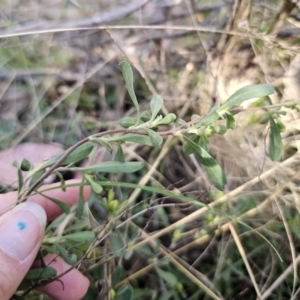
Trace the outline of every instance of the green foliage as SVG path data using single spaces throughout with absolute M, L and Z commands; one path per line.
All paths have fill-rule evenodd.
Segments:
M 128 92 L 136 110 L 136 115 L 122 118 L 119 123 L 123 129 L 109 130 L 105 132 L 98 132 L 79 142 L 63 153 L 44 162 L 35 169 L 30 161 L 24 159 L 20 166 L 15 164 L 18 172 L 19 194 L 19 202 L 25 201 L 31 192 L 37 192 L 39 177 L 44 179 L 55 173 L 60 180 L 62 190 L 67 188 L 62 174 L 66 171 L 79 172 L 82 179 L 80 186 L 79 199 L 76 208 L 71 208 L 60 200 L 41 194 L 60 207 L 65 214 L 59 217 L 47 227 L 42 250 L 43 254 L 52 253 L 58 254 L 70 265 L 76 267 L 81 266 L 98 281 L 109 281 L 107 292 L 112 299 L 122 300 L 135 299 L 147 299 L 156 291 L 156 299 L 187 299 L 186 285 L 190 288 L 191 299 L 202 299 L 207 294 L 215 292 L 204 284 L 186 277 L 171 264 L 164 238 L 171 241 L 171 245 L 185 242 L 185 237 L 188 233 L 185 222 L 161 236 L 154 238 L 146 234 L 147 228 L 153 226 L 153 235 L 173 225 L 168 209 L 178 210 L 184 203 L 186 209 L 196 211 L 199 207 L 207 212 L 201 219 L 201 228 L 192 228 L 194 239 L 211 234 L 216 231 L 212 224 L 221 224 L 230 221 L 238 226 L 240 231 L 246 234 L 252 230 L 259 237 L 271 244 L 264 235 L 256 230 L 244 220 L 239 218 L 244 212 L 255 207 L 256 203 L 253 199 L 248 199 L 247 208 L 242 201 L 228 212 L 226 205 L 217 207 L 209 206 L 208 201 L 155 186 L 162 183 L 153 181 L 150 186 L 130 182 L 141 182 L 145 172 L 143 157 L 140 161 L 130 161 L 125 146 L 128 142 L 141 146 L 155 147 L 154 152 L 163 147 L 165 137 L 173 136 L 173 142 L 179 144 L 178 140 L 183 141 L 182 150 L 187 155 L 194 155 L 199 165 L 205 172 L 211 185 L 204 187 L 213 194 L 217 193 L 216 189 L 222 191 L 221 198 L 226 196 L 227 179 L 221 162 L 216 157 L 213 147 L 209 147 L 210 139 L 213 135 L 225 135 L 235 129 L 239 121 L 236 117 L 237 106 L 248 99 L 266 97 L 274 92 L 274 88 L 268 84 L 247 86 L 237 91 L 222 104 L 214 107 L 205 116 L 193 115 L 190 122 L 177 118 L 175 114 L 160 115 L 164 102 L 161 96 L 154 95 L 147 110 L 140 112 L 140 107 L 134 89 L 133 71 L 127 62 L 121 62 L 120 66 Z M 284 151 L 281 135 L 285 128 L 280 118 L 286 111 L 271 107 L 266 107 L 256 120 L 262 128 L 269 128 L 269 156 L 274 161 L 280 161 Z M 126 281 L 128 274 L 127 268 L 135 263 L 135 256 L 153 269 L 150 273 L 145 272 L 144 276 L 152 276 L 163 289 L 158 292 L 148 284 L 146 289 L 140 289 L 136 281 Z M 217 287 L 226 286 L 235 270 L 230 261 L 237 260 L 237 252 L 232 250 L 232 256 L 225 263 L 227 267 L 216 274 L 203 263 L 203 270 L 214 280 Z M 27 274 L 27 279 L 36 282 L 41 279 L 50 279 L 56 276 L 51 268 L 43 267 Z M 92 164 L 101 146 L 109 153 L 111 159 Z M 84 204 L 83 191 L 84 185 L 89 185 L 93 192 L 88 205 Z M 130 188 L 143 192 L 140 200 L 135 203 L 129 195 Z M 99 291 L 95 284 L 84 299 L 95 296 Z M 82 166 L 75 165 L 88 157 L 88 165 Z M 62 235 L 55 234 L 61 226 L 66 226 Z M 70 218 L 68 225 L 62 222 L 68 213 Z M 95 264 L 90 267 L 89 260 Z M 121 181 L 123 175 L 125 179 L 125 183 Z M 133 160 L 139 160 L 136 155 Z M 176 198 L 176 203 L 170 202 Z M 25 176 L 22 171 L 28 172 Z

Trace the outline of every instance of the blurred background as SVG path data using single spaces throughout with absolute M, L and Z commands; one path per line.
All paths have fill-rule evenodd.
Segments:
M 206 175 L 193 158 L 182 153 L 180 141 L 168 139 L 162 149 L 129 144 L 124 149 L 126 160 L 142 160 L 148 163 L 145 173 L 123 177 L 122 181 L 161 186 L 193 197 L 204 203 L 210 203 L 234 190 L 219 207 L 229 214 L 238 217 L 265 236 L 274 246 L 282 258 L 282 262 L 269 244 L 251 230 L 239 224 L 236 228 L 252 270 L 253 277 L 245 265 L 227 220 L 210 211 L 180 227 L 172 229 L 158 239 L 158 248 L 146 246 L 122 259 L 118 257 L 111 266 L 112 273 L 116 265 L 123 267 L 124 279 L 130 275 L 135 299 L 300 299 L 297 265 L 300 259 L 299 203 L 299 112 L 295 109 L 286 108 L 281 120 L 285 126 L 282 135 L 284 151 L 282 162 L 272 162 L 266 155 L 268 130 L 260 121 L 265 111 L 256 108 L 260 106 L 300 100 L 300 2 L 296 0 L 210 0 L 127 0 L 55 0 L 51 1 L 17 0 L 0 0 L 0 150 L 0 165 L 4 171 L 7 163 L 24 156 L 25 151 L 38 163 L 43 159 L 73 145 L 85 137 L 101 131 L 119 128 L 119 120 L 124 116 L 134 116 L 135 111 L 128 95 L 119 65 L 122 60 L 129 61 L 134 70 L 136 94 L 141 106 L 147 108 L 154 93 L 161 95 L 165 102 L 163 114 L 171 112 L 188 122 L 193 114 L 204 115 L 214 106 L 223 102 L 238 89 L 248 84 L 271 83 L 277 92 L 268 99 L 255 99 L 245 104 L 245 110 L 236 116 L 237 128 L 224 134 L 211 136 L 209 150 L 224 169 L 228 179 L 225 192 L 221 193 L 212 188 Z M 193 212 L 196 208 L 176 206 L 146 214 L 136 219 L 135 224 L 150 234 L 165 228 Z M 125 192 L 126 197 L 137 202 L 154 197 L 144 192 Z M 161 250 L 173 253 L 177 264 L 166 261 L 153 263 L 163 257 Z M 0 177 L 3 185 L 11 185 L 13 179 L 6 181 L 12 171 L 9 167 Z M 89 275 L 93 283 L 108 279 L 99 271 Z M 27 143 L 26 150 L 18 148 L 12 160 L 8 159 L 7 149 L 16 149 L 22 143 Z M 207 295 L 202 285 L 190 276 L 199 280 L 217 297 Z M 103 292 L 106 284 L 99 288 L 101 299 L 112 299 Z M 138 240 L 133 233 L 127 242 Z M 109 159 L 103 154 L 100 159 Z M 155 173 L 151 168 L 155 164 Z

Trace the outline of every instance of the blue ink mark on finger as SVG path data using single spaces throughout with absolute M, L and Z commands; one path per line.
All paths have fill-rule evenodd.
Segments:
M 22 221 L 18 222 L 18 225 L 21 230 L 24 230 L 26 227 L 26 223 L 24 222 L 20 222 Z

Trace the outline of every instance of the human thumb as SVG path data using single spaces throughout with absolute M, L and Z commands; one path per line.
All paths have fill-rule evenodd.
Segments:
M 39 204 L 32 202 L 27 202 L 19 205 L 9 212 L 0 217 L 0 299 L 6 300 L 10 298 L 16 290 L 31 266 L 36 256 L 43 238 L 46 222 L 46 214 L 43 208 Z

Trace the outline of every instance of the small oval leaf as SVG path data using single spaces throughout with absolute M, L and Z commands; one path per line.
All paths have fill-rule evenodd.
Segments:
M 156 266 L 156 270 L 159 276 L 162 278 L 168 283 L 172 286 L 175 286 L 177 282 L 177 279 L 175 275 L 170 272 L 165 271 L 157 267 Z
M 145 111 L 141 113 L 140 117 L 143 122 L 148 122 L 151 118 L 151 114 L 147 111 Z
M 78 232 L 70 234 L 63 236 L 63 238 L 77 243 L 89 242 L 93 240 L 95 237 L 95 233 L 91 231 L 80 231 L 82 232 Z
M 24 158 L 22 162 L 21 161 L 21 165 L 20 169 L 23 171 L 30 171 L 33 167 L 33 166 L 30 161 L 25 158 Z
M 126 85 L 128 92 L 135 106 L 138 113 L 138 121 L 139 119 L 139 105 L 134 91 L 134 87 L 133 82 L 134 84 L 133 76 L 133 72 L 131 67 L 129 63 L 125 61 L 122 61 L 119 65 L 121 69 Z
M 155 95 L 150 102 L 150 107 L 152 115 L 151 116 L 151 121 L 153 121 L 156 117 L 158 113 L 161 109 L 163 105 L 163 100 L 161 96 L 157 95 Z
M 147 135 L 131 134 L 127 134 L 119 137 L 111 138 L 110 137 L 109 141 L 120 142 L 131 142 L 139 144 L 141 144 L 149 146 L 154 146 L 153 144 L 153 140 L 148 136 Z
M 96 194 L 100 194 L 101 193 L 103 189 L 102 186 L 93 180 L 92 176 L 88 175 L 84 175 L 85 179 L 89 182 L 93 190 Z
M 133 295 L 133 288 L 129 285 L 125 285 L 121 287 L 117 292 L 117 300 L 131 300 Z
M 172 113 L 170 113 L 168 114 L 155 125 L 167 125 L 175 121 L 176 119 L 176 115 Z
M 150 129 L 146 128 L 145 129 L 147 132 L 151 140 L 152 140 L 153 146 L 158 147 L 160 147 L 163 141 L 163 138 L 156 132 Z
M 118 235 L 114 234 L 111 234 L 109 237 L 109 243 L 111 251 L 116 257 L 122 257 L 125 252 L 125 243 L 122 237 Z
M 137 118 L 129 117 L 126 117 L 122 118 L 119 122 L 120 126 L 124 128 L 128 128 L 137 124 L 138 123 L 138 119 Z

